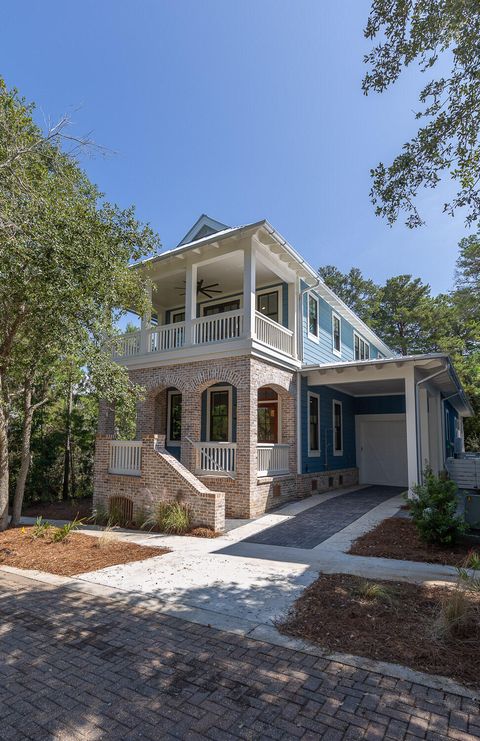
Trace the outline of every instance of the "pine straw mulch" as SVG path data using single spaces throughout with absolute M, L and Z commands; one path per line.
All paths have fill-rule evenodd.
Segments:
M 404 517 L 392 517 L 383 521 L 373 529 L 358 538 L 352 545 L 348 552 L 354 555 L 379 557 L 412 561 L 432 563 L 455 566 L 460 566 L 465 560 L 468 554 L 472 550 L 472 546 L 460 543 L 449 547 L 443 547 L 425 544 L 421 540 L 417 532 L 413 521 Z
M 33 538 L 33 527 L 22 527 L 7 530 L 0 533 L 0 566 L 9 566 L 37 570 L 59 575 L 70 576 L 111 566 L 150 558 L 168 553 L 169 549 L 164 548 L 141 546 L 112 538 L 103 543 L 97 536 L 90 536 L 76 532 L 70 534 L 65 541 L 54 543 L 48 534 L 42 538 Z
M 280 632 L 312 641 L 331 652 L 343 652 L 378 660 L 402 664 L 420 671 L 447 676 L 468 685 L 480 687 L 480 594 L 468 594 L 472 607 L 472 616 L 465 637 L 442 639 L 434 628 L 441 604 L 453 591 L 447 587 L 422 586 L 400 582 L 380 581 L 374 582 L 388 590 L 391 600 L 368 599 L 358 592 L 365 580 L 351 575 L 334 574 L 320 576 L 297 600 L 285 621 L 276 625 Z

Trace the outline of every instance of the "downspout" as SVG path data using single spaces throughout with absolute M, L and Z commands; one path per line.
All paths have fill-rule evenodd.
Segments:
M 313 290 L 320 285 L 321 279 L 319 275 L 314 286 L 309 286 L 299 291 L 299 305 L 297 313 L 297 349 L 301 363 L 303 364 L 304 354 L 303 312 L 303 299 L 305 294 L 311 290 Z M 297 373 L 297 474 L 302 474 L 302 427 L 301 406 L 302 384 L 302 377 L 300 369 Z
M 419 386 L 424 383 L 431 380 L 447 371 L 447 364 L 445 364 L 442 369 L 416 382 L 415 387 L 415 411 L 417 460 L 417 473 L 418 481 L 421 482 L 423 478 L 422 458 L 421 441 L 421 423 L 419 411 Z

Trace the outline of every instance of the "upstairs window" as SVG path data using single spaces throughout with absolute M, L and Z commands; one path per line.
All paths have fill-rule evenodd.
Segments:
M 335 355 L 341 355 L 341 320 L 339 316 L 335 314 L 332 314 L 332 335 L 333 351 Z
M 262 293 L 257 296 L 257 310 L 264 315 L 276 322 L 279 323 L 279 299 L 278 291 L 271 291 L 273 292 Z
M 338 456 L 343 454 L 343 422 L 342 403 L 335 400 L 333 402 L 333 453 Z
M 318 395 L 310 392 L 308 394 L 308 455 L 312 457 L 320 455 L 320 399 Z
M 370 348 L 369 343 L 362 338 L 358 335 L 354 333 L 354 344 L 355 360 L 368 360 L 370 357 Z
M 319 332 L 319 306 L 318 299 L 310 293 L 308 296 L 308 335 L 314 339 L 318 340 Z

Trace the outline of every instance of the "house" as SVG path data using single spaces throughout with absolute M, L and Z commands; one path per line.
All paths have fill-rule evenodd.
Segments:
M 399 357 L 331 291 L 301 256 L 266 220 L 231 228 L 203 214 L 176 247 L 132 268 L 144 271 L 151 291 L 153 313 L 143 318 L 140 330 L 121 336 L 115 349 L 116 360 L 128 369 L 131 379 L 145 388 L 145 398 L 138 404 L 136 441 L 115 440 L 114 410 L 101 403 L 95 465 L 95 506 L 121 505 L 129 516 L 150 510 L 158 500 L 182 499 L 191 507 L 195 522 L 222 529 L 225 517 L 253 518 L 286 500 L 357 483 L 410 487 L 419 481 L 426 462 L 437 472 L 444 468 L 446 457 L 462 442 L 462 418 L 472 412 L 449 357 L 443 354 Z

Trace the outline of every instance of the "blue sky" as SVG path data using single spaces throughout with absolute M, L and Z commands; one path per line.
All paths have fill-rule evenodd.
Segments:
M 65 112 L 71 115 L 76 133 L 91 132 L 96 142 L 112 150 L 114 154 L 84 160 L 86 171 L 111 200 L 125 206 L 135 202 L 139 216 L 158 230 L 165 248 L 175 245 L 202 211 L 232 226 L 266 217 L 315 267 L 331 262 L 344 270 L 354 265 L 379 282 L 392 274 L 410 272 L 431 283 L 435 292 L 450 288 L 459 239 L 467 233 L 461 213 L 453 220 L 440 212 L 446 197 L 445 188 L 423 194 L 420 202 L 428 226 L 412 232 L 400 222 L 392 229 L 374 215 L 369 199 L 370 169 L 380 160 L 388 162 L 415 130 L 413 114 L 422 77 L 412 69 L 393 89 L 380 96 L 364 97 L 360 88 L 364 69 L 362 58 L 369 46 L 361 34 L 369 11 L 369 0 L 241 0 L 82 0 L 81 4 L 56 0 L 5 0 L 2 4 L 1 75 L 38 105 L 37 118 L 55 120 Z

